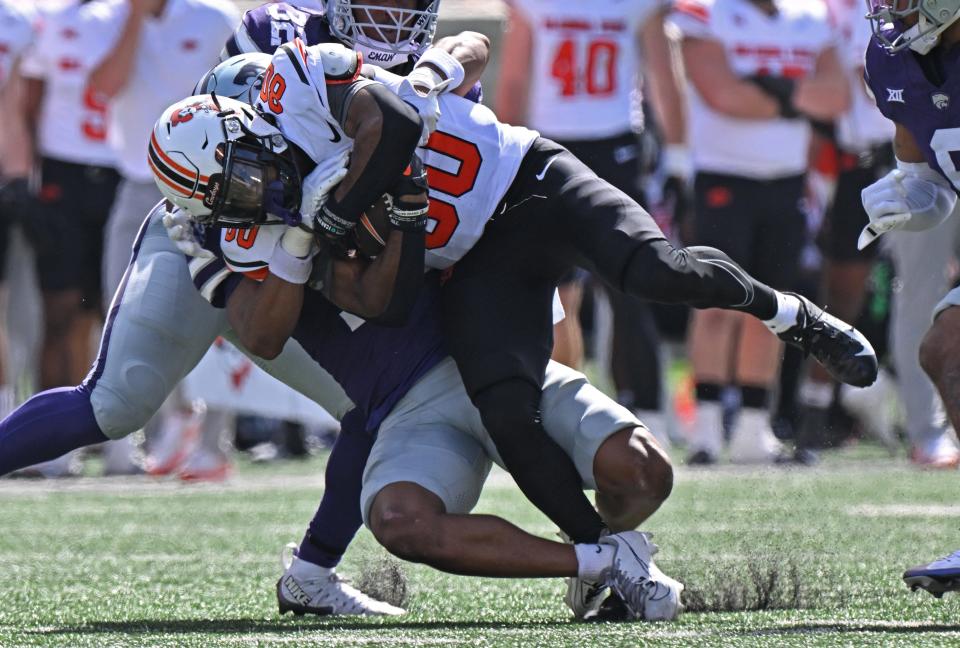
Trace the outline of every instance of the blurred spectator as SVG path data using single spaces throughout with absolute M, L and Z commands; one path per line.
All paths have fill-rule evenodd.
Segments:
M 0 0 L 0 92 L 0 106 L 5 117 L 0 134 L 0 282 L 4 281 L 11 226 L 24 220 L 29 209 L 29 176 L 31 169 L 31 159 L 28 153 L 27 130 L 20 107 L 23 89 L 17 73 L 20 56 L 34 38 L 34 20 L 29 3 L 19 0 Z M 0 417 L 6 416 L 14 407 L 14 394 L 7 375 L 6 287 L 0 283 Z
M 674 19 L 683 36 L 682 53 L 690 84 L 690 145 L 695 173 L 694 188 L 696 243 L 720 248 L 760 280 L 778 288 L 794 285 L 805 231 L 805 215 L 800 208 L 810 140 L 810 119 L 830 121 L 849 106 L 849 84 L 834 47 L 834 36 L 823 4 L 801 0 L 678 0 Z M 697 382 L 697 418 L 691 463 L 715 462 L 723 444 L 721 393 L 726 384 L 740 388 L 742 408 L 731 436 L 731 459 L 740 462 L 772 462 L 781 452 L 770 426 L 770 392 L 776 378 L 781 344 L 760 322 L 737 313 L 711 310 L 695 312 L 690 337 L 690 351 Z
M 20 71 L 24 77 L 24 111 L 30 126 L 32 153 L 39 157 L 40 185 L 34 210 L 24 224 L 35 249 L 38 277 L 43 296 L 44 324 L 39 379 L 41 390 L 81 383 L 93 360 L 92 331 L 102 316 L 101 275 L 104 228 L 119 178 L 114 168 L 114 153 L 106 142 L 106 103 L 86 89 L 89 73 L 108 51 L 110 30 L 104 5 L 83 0 L 44 13 L 35 43 L 25 55 Z M 104 445 L 106 474 L 128 474 L 139 470 L 133 460 L 135 448 L 130 438 Z
M 104 0 L 104 12 L 112 34 L 106 55 L 90 75 L 89 84 L 94 95 L 109 100 L 108 140 L 116 153 L 121 180 L 108 222 L 104 244 L 103 275 L 103 295 L 109 299 L 120 284 L 139 228 L 147 213 L 161 198 L 148 165 L 146 147 L 154 122 L 168 105 L 190 94 L 197 80 L 216 63 L 224 43 L 239 23 L 239 15 L 234 5 L 226 0 Z M 187 456 L 185 439 L 196 439 L 203 417 L 199 410 L 182 404 L 165 406 L 167 412 L 151 449 L 148 469 L 155 474 L 166 474 L 179 468 Z M 205 461 L 202 471 L 220 477 L 225 457 L 215 453 L 213 462 Z M 194 479 L 202 470 L 193 467 L 189 473 Z M 175 392 L 171 400 L 181 400 Z
M 683 105 L 664 28 L 666 6 L 659 0 L 606 1 L 585 3 L 568 0 L 512 0 L 502 57 L 507 63 L 502 67 L 496 112 L 504 122 L 527 125 L 564 145 L 607 181 L 643 204 L 640 188 L 641 160 L 638 134 L 643 127 L 640 92 L 641 73 L 645 70 L 668 145 L 666 159 L 674 163 L 670 175 L 682 177 L 685 164 Z M 622 399 L 651 429 L 662 430 L 660 392 L 659 335 L 648 304 L 617 295 L 611 300 L 614 306 L 614 345 L 612 374 Z M 559 288 L 567 318 L 555 327 L 554 360 L 579 368 L 583 358 L 583 340 L 578 319 L 585 273 L 577 269 Z

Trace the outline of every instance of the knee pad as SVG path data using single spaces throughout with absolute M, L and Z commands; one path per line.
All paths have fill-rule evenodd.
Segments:
M 139 363 L 124 367 L 122 375 L 125 380 L 120 382 L 120 387 L 110 383 L 100 382 L 93 387 L 90 398 L 96 420 L 103 434 L 112 440 L 122 438 L 143 427 L 159 409 L 171 391 L 161 374 L 148 365 Z

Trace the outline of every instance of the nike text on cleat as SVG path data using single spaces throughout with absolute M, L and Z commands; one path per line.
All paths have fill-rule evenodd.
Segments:
M 682 610 L 680 596 L 684 587 L 681 583 L 665 575 L 653 562 L 652 557 L 657 552 L 657 547 L 650 540 L 649 534 L 633 531 L 628 531 L 601 538 L 599 543 L 614 546 L 616 552 L 609 580 L 611 588 L 623 601 L 632 619 L 652 621 L 674 620 Z
M 296 615 L 312 614 L 320 616 L 339 615 L 395 616 L 404 614 L 405 610 L 385 602 L 374 599 L 348 584 L 332 569 L 325 569 L 294 557 L 290 563 L 281 558 L 286 570 L 277 583 L 276 590 L 279 611 L 281 615 L 291 611 Z
M 878 372 L 878 363 L 875 352 L 866 337 L 850 325 L 829 314 L 801 295 L 795 295 L 801 302 L 797 325 L 778 335 L 781 339 L 811 355 L 838 381 L 860 387 L 867 387 L 876 380 Z
M 610 590 L 605 582 L 593 582 L 576 577 L 566 579 L 567 589 L 564 600 L 577 619 L 586 620 L 595 616 L 604 599 L 604 595 Z M 558 534 L 565 543 L 573 544 L 569 537 L 561 531 Z M 598 545 L 597 552 L 602 551 Z
M 960 550 L 949 555 L 929 563 L 913 567 L 905 571 L 903 575 L 904 582 L 914 591 L 918 589 L 924 589 L 939 599 L 946 592 L 960 590 Z

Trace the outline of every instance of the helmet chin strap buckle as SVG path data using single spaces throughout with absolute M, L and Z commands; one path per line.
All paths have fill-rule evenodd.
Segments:
M 284 186 L 282 182 L 278 180 L 274 180 L 266 186 L 264 194 L 264 202 L 265 212 L 270 215 L 274 216 L 283 220 L 286 225 L 293 227 L 299 226 L 302 222 L 302 216 L 298 210 L 294 209 L 289 209 L 283 206 L 284 190 Z

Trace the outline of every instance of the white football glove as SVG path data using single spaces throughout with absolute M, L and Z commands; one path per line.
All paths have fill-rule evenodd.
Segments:
M 903 226 L 911 217 L 910 210 L 907 200 L 907 192 L 903 182 L 906 174 L 901 169 L 894 169 L 874 183 L 863 189 L 861 193 L 862 202 L 869 219 L 869 223 L 862 231 L 858 240 L 858 249 L 863 249 L 884 233 Z
M 898 168 L 864 189 L 861 194 L 864 207 L 870 221 L 861 233 L 858 242 L 858 248 L 863 249 L 883 233 L 896 229 L 920 231 L 934 227 L 950 216 L 957 201 L 957 196 L 951 184 L 925 163 L 907 163 L 898 161 Z
M 448 79 L 428 88 L 407 77 L 402 81 L 397 93 L 400 98 L 414 107 L 423 121 L 423 130 L 418 146 L 425 146 L 431 135 L 436 130 L 437 124 L 441 116 L 441 111 L 438 97 L 450 87 L 452 80 Z
M 187 211 L 176 208 L 172 211 L 167 211 L 162 219 L 163 224 L 169 237 L 180 251 L 186 255 L 204 259 L 214 258 L 214 253 L 202 247 L 196 238 L 192 220 Z
M 338 156 L 330 158 L 321 162 L 302 180 L 302 198 L 300 211 L 303 216 L 307 225 L 312 227 L 314 217 L 320 210 L 330 193 L 343 179 L 347 174 L 350 155 L 348 150 Z

